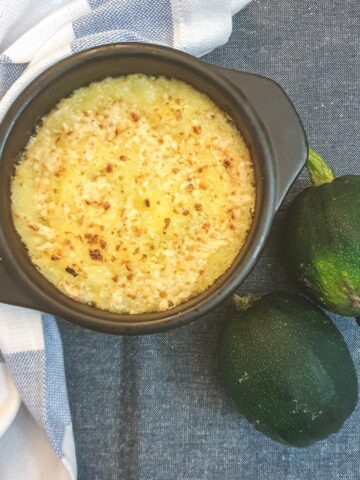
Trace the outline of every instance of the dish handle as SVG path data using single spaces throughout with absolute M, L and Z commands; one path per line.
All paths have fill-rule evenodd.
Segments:
M 215 67 L 217 71 L 233 83 L 249 101 L 261 120 L 271 143 L 274 155 L 277 183 L 275 209 L 279 208 L 287 192 L 305 165 L 308 154 L 308 147 L 306 135 L 301 121 L 298 114 L 286 93 L 275 81 L 258 75 L 219 67 Z
M 15 281 L 13 280 L 5 267 L 3 258 L 0 251 L 0 303 L 3 303 L 16 306 L 38 310 L 41 310 L 40 306 L 36 302 L 30 295 L 27 295 L 25 291 L 17 285 Z

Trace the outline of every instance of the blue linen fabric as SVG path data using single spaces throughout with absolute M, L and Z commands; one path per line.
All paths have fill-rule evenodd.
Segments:
M 194 324 L 170 333 L 145 337 L 114 337 L 87 331 L 60 321 L 59 325 L 64 346 L 65 362 L 77 453 L 79 480 L 356 480 L 360 479 L 360 406 L 338 434 L 307 449 L 293 449 L 276 443 L 256 432 L 236 411 L 232 403 L 225 395 L 218 377 L 217 352 L 220 334 L 233 309 L 230 299 L 216 310 Z M 359 110 L 360 82 L 360 5 L 358 0 L 254 0 L 234 21 L 233 33 L 228 44 L 207 55 L 204 60 L 228 67 L 266 75 L 278 81 L 292 99 L 304 123 L 311 145 L 327 159 L 337 174 L 360 173 Z M 240 289 L 240 293 L 296 290 L 283 267 L 281 229 L 287 204 L 299 191 L 310 184 L 305 171 L 293 187 L 276 219 L 265 250 L 256 268 Z M 332 316 L 349 345 L 358 372 L 360 367 L 360 331 L 353 320 Z

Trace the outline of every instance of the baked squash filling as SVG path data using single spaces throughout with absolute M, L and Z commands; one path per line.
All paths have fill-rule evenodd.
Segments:
M 209 98 L 181 80 L 138 74 L 109 78 L 78 89 L 64 99 L 43 119 L 28 143 L 16 167 L 11 187 L 13 221 L 33 263 L 54 286 L 70 298 L 108 311 L 131 314 L 167 310 L 206 290 L 229 268 L 243 246 L 252 223 L 256 197 L 254 169 L 248 147 L 233 121 Z

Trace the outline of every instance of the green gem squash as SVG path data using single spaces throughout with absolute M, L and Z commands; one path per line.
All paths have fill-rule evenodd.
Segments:
M 350 175 L 335 178 L 331 170 L 319 155 L 310 149 L 307 166 L 314 186 L 306 189 L 297 196 L 288 210 L 285 223 L 285 244 L 287 251 L 286 260 L 290 271 L 300 286 L 312 299 L 329 310 L 345 316 L 360 316 L 360 176 Z
M 303 297 L 283 293 L 266 295 L 249 307 L 247 301 L 246 311 L 236 313 L 225 329 L 220 346 L 220 373 L 227 392 L 233 399 L 241 414 L 259 431 L 277 441 L 294 447 L 305 447 L 338 431 L 355 408 L 358 396 L 358 384 L 353 362 L 344 339 L 333 323 L 319 308 Z M 238 297 L 238 303 L 244 303 Z

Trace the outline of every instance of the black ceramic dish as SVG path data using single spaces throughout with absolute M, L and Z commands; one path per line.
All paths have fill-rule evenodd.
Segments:
M 301 122 L 294 108 L 283 90 L 273 81 L 256 75 L 230 70 L 207 64 L 191 56 L 169 48 L 146 44 L 129 43 L 108 45 L 86 51 L 61 61 L 43 73 L 23 91 L 8 112 L 0 127 L 0 302 L 27 307 L 51 313 L 85 327 L 114 334 L 141 334 L 154 333 L 178 327 L 196 319 L 215 307 L 237 288 L 250 272 L 258 258 L 263 246 L 275 214 L 284 196 L 304 165 L 307 157 L 307 143 Z M 30 262 L 27 253 L 14 228 L 10 211 L 10 182 L 15 164 L 40 118 L 50 111 L 59 100 L 68 95 L 76 88 L 107 77 L 139 72 L 148 74 L 172 76 L 185 81 L 206 94 L 233 117 L 251 149 L 252 156 L 256 171 L 257 201 L 255 216 L 252 228 L 245 245 L 232 266 L 215 284 L 202 294 L 167 312 L 131 315 L 109 313 L 71 300 L 54 288 L 37 270 Z

